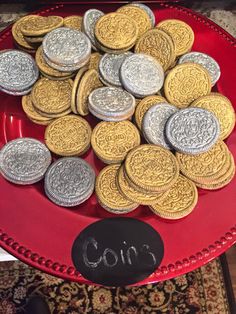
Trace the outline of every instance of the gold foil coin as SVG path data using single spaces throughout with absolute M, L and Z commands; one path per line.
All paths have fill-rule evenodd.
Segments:
M 165 197 L 166 193 L 169 193 L 167 192 L 161 193 L 145 191 L 143 192 L 140 191 L 135 189 L 132 185 L 130 185 L 124 170 L 124 166 L 121 166 L 118 172 L 117 179 L 118 187 L 121 193 L 127 198 L 131 201 L 136 202 L 142 205 L 147 205 L 156 204 L 158 200 Z
M 98 20 L 95 26 L 95 36 L 98 42 L 103 46 L 113 50 L 120 50 L 125 49 L 129 50 L 135 43 L 137 39 L 138 33 L 138 28 L 134 20 L 129 17 L 125 15 L 120 13 L 114 12 L 115 13 L 110 13 L 103 16 Z
M 145 10 L 144 10 L 139 7 L 130 5 L 126 5 L 121 7 L 116 11 L 123 14 L 133 19 L 136 23 L 138 27 L 138 38 L 142 36 L 144 33 L 152 28 L 152 23 L 148 15 Z
M 174 19 L 166 19 L 168 20 L 161 21 L 156 27 L 164 31 L 169 34 L 172 38 L 175 46 L 175 52 L 177 56 L 183 55 L 184 54 L 191 50 L 192 46 L 194 42 L 194 33 L 191 27 L 186 23 L 180 20 Z
M 12 31 L 12 35 L 15 41 L 19 46 L 29 50 L 33 50 L 35 49 L 33 45 L 29 44 L 25 39 L 23 34 L 21 31 L 21 29 L 22 25 L 31 19 L 34 19 L 36 15 L 26 15 L 28 16 L 24 16 L 19 19 L 13 24 Z
M 89 67 L 85 66 L 78 71 L 75 78 L 74 77 L 74 81 L 72 89 L 71 106 L 72 112 L 76 114 L 78 114 L 77 107 L 77 95 L 79 84 L 81 80 L 82 77 Z
M 156 59 L 162 66 L 165 72 L 174 62 L 175 60 L 175 51 L 174 44 L 171 37 L 168 34 L 161 30 L 157 29 L 152 29 L 148 31 L 138 40 L 138 41 L 135 46 L 135 52 L 138 53 L 142 53 L 150 55 Z
M 200 97 L 191 104 L 191 106 L 206 109 L 214 114 L 219 121 L 220 127 L 220 139 L 224 139 L 228 137 L 233 130 L 235 125 L 235 112 L 233 107 L 229 99 L 226 97 L 218 93 L 210 93 L 209 95 Z
M 234 159 L 232 154 L 230 152 L 230 162 L 228 167 L 225 172 L 213 181 L 209 182 L 204 182 L 202 183 L 196 182 L 196 185 L 201 188 L 209 190 L 214 190 L 222 188 L 229 184 L 231 182 L 235 175 L 235 164 Z
M 28 95 L 24 95 L 22 98 L 22 108 L 23 110 L 29 118 L 29 119 L 44 122 L 48 122 L 52 120 L 52 119 L 42 116 L 36 111 L 34 107 L 31 99 L 31 95 L 30 94 Z
M 90 146 L 91 132 L 91 128 L 86 120 L 78 116 L 73 115 L 69 115 L 57 119 L 53 122 L 46 128 L 45 135 L 45 142 L 48 148 L 53 152 L 58 155 L 63 156 L 77 156 L 81 155 L 87 151 Z
M 108 163 L 119 163 L 123 161 L 130 150 L 140 144 L 140 137 L 138 129 L 129 121 L 122 121 L 118 122 L 99 122 L 93 130 L 91 141 L 91 144 L 96 155 L 104 161 Z
M 151 210 L 157 215 L 163 218 L 168 219 L 179 219 L 184 217 L 190 214 L 193 210 L 197 203 L 198 197 L 198 192 L 196 187 L 194 183 L 190 180 L 181 175 L 180 174 L 176 182 L 170 189 L 167 194 L 164 198 L 159 200 L 155 205 L 150 206 Z
M 32 95 L 32 101 L 35 108 L 38 112 L 43 113 L 47 115 L 57 115 L 69 110 L 70 113 L 71 103 L 71 96 L 73 83 L 72 79 L 60 81 L 52 80 L 46 78 L 42 78 L 37 81 L 33 87 L 31 95 Z
M 96 52 L 95 52 L 91 54 L 88 67 L 89 69 L 93 69 L 97 71 L 98 71 L 98 67 L 100 60 L 102 56 L 100 53 Z
M 163 148 L 156 145 L 147 144 L 143 144 L 131 150 L 127 155 L 125 162 L 125 171 L 129 179 L 136 185 L 142 188 L 142 189 L 150 191 L 163 192 L 169 189 L 176 181 L 178 177 L 179 173 L 179 166 L 177 160 L 173 154 L 169 151 Z
M 22 34 L 26 36 L 31 36 L 33 37 L 38 36 L 42 36 L 55 29 L 59 27 L 63 26 L 63 18 L 59 16 L 51 16 L 45 17 L 36 15 L 34 18 L 29 18 L 23 25 L 22 23 L 21 30 Z
M 116 179 L 118 170 L 120 166 L 119 164 L 117 165 L 110 165 L 102 169 L 96 179 L 95 190 L 98 200 L 102 207 L 107 210 L 113 213 L 118 214 L 123 214 L 131 211 L 135 209 L 138 205 L 138 204 L 129 200 L 122 195 L 119 190 L 117 186 L 117 181 Z
M 82 16 L 74 15 L 66 17 L 64 19 L 64 27 L 68 27 L 73 29 L 81 31 L 82 21 Z
M 184 108 L 189 106 L 193 101 L 202 96 L 209 94 L 211 90 L 211 80 L 209 75 L 207 71 L 201 66 L 197 64 L 191 63 L 187 63 L 178 65 L 169 72 L 166 78 L 164 85 L 164 89 L 165 95 L 168 101 L 173 104 L 180 108 Z
M 184 154 L 177 152 L 176 157 L 179 163 L 181 172 L 187 177 L 195 181 L 200 182 L 205 182 L 206 180 L 211 181 L 218 177 L 225 172 L 225 168 L 229 159 L 229 152 L 226 144 L 222 141 L 218 141 L 209 151 L 196 155 L 192 155 Z
M 93 69 L 89 69 L 83 76 L 80 82 L 77 93 L 76 97 L 77 105 L 77 110 L 80 115 L 84 116 L 88 114 L 89 113 L 88 106 L 88 97 L 93 90 L 103 86 L 99 78 L 98 72 Z

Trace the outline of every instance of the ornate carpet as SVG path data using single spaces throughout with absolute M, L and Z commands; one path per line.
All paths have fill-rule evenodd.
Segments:
M 102 313 L 107 314 L 158 314 L 162 313 L 171 314 L 193 313 L 204 314 L 222 314 L 231 313 L 226 288 L 229 284 L 225 283 L 222 265 L 219 258 L 200 268 L 185 275 L 169 280 L 155 284 L 138 287 L 133 287 L 111 288 L 90 286 L 62 280 L 58 278 L 45 274 L 18 261 L 12 262 L 4 262 L 0 263 L 0 314 L 19 314 L 24 313 L 25 304 L 31 295 L 42 295 L 47 301 L 50 307 L 52 314 L 98 314 Z

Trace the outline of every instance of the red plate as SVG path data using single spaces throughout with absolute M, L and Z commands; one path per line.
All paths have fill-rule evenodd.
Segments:
M 50 202 L 44 195 L 43 182 L 27 187 L 14 185 L 0 177 L 1 198 L 0 203 L 0 245 L 10 253 L 26 263 L 56 276 L 80 282 L 90 283 L 75 270 L 71 258 L 71 247 L 79 232 L 90 224 L 102 218 L 112 216 L 104 211 L 98 204 L 94 195 L 86 202 L 73 210 L 59 207 Z M 148 223 L 160 233 L 165 245 L 165 253 L 161 266 L 149 277 L 138 285 L 164 280 L 190 271 L 202 265 L 227 250 L 236 240 L 236 227 L 235 223 L 236 211 L 236 178 L 226 187 L 217 191 L 209 191 L 199 190 L 199 201 L 193 213 L 189 216 L 181 220 L 171 222 L 159 219 L 145 207 L 141 206 L 126 217 L 135 217 Z M 222 74 L 217 86 L 217 90 L 229 98 L 236 107 L 235 83 L 236 79 L 236 40 L 221 28 L 206 18 L 183 7 L 153 4 L 151 6 L 155 13 L 157 22 L 164 19 L 175 18 L 185 21 L 193 28 L 195 35 L 194 50 L 207 53 L 217 60 L 221 68 Z M 1 146 L 10 140 L 20 137 L 28 136 L 43 140 L 44 128 L 30 122 L 26 117 L 21 108 L 21 97 L 15 97 L 0 93 L 0 142 Z M 38 13 L 42 15 L 58 15 L 65 16 L 82 13 L 92 6 L 107 12 L 115 10 L 119 4 L 71 4 L 48 7 Z M 14 47 L 10 27 L 0 34 L 0 50 Z M 90 150 L 84 158 L 95 168 L 97 173 L 103 165 Z M 227 145 L 236 158 L 236 129 L 227 140 Z M 94 125 L 94 121 L 90 121 Z

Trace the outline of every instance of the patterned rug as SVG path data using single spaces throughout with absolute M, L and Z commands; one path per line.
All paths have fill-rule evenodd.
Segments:
M 7 314 L 24 313 L 24 307 L 29 297 L 33 295 L 42 295 L 48 301 L 52 314 L 76 314 L 81 313 L 98 314 L 102 313 L 107 314 L 158 314 L 162 313 L 173 314 L 191 313 L 206 314 L 220 314 L 231 313 L 227 296 L 226 285 L 224 279 L 222 265 L 219 258 L 188 274 L 176 278 L 155 284 L 138 287 L 111 288 L 82 285 L 72 282 L 65 281 L 55 277 L 50 276 L 26 265 L 18 261 L 12 262 L 4 262 L 0 263 L 0 314 Z

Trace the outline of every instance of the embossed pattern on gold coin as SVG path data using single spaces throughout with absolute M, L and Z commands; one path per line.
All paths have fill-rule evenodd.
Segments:
M 163 218 L 170 219 L 177 219 L 182 218 L 190 214 L 196 205 L 198 198 L 198 194 L 197 189 L 194 183 L 190 180 L 181 175 L 180 174 L 176 182 L 170 189 L 167 194 L 164 198 L 159 200 L 155 205 L 150 206 L 150 207 L 154 213 Z
M 235 112 L 233 107 L 229 99 L 226 97 L 218 93 L 210 93 L 209 95 L 200 97 L 191 104 L 191 106 L 206 109 L 214 114 L 219 121 L 220 125 L 220 139 L 224 139 L 228 137 L 233 130 L 233 129 L 235 125 Z
M 95 36 L 99 43 L 104 46 L 108 48 L 116 50 L 117 49 L 121 50 L 122 49 L 130 49 L 134 45 L 138 35 L 138 28 L 136 24 L 132 19 L 125 15 L 120 13 L 110 13 L 101 17 L 97 22 L 95 26 Z
M 23 35 L 30 36 L 39 36 L 44 35 L 50 31 L 59 27 L 63 26 L 63 18 L 59 16 L 50 16 L 46 17 L 40 16 L 35 16 L 35 18 L 32 18 L 27 21 L 27 23 L 24 23 L 21 28 Z
M 152 28 L 152 24 L 150 19 L 148 15 L 145 10 L 144 10 L 139 7 L 130 5 L 126 5 L 121 7 L 116 11 L 123 14 L 133 19 L 136 23 L 138 27 L 138 38 L 144 34 L 144 33 Z
M 125 161 L 125 169 L 126 173 L 129 178 L 135 185 L 139 186 L 143 189 L 151 191 L 163 192 L 169 189 L 176 181 L 178 177 L 179 173 L 179 166 L 177 160 L 173 154 L 169 151 L 156 145 L 144 144 L 131 150 L 128 154 Z
M 45 142 L 49 149 L 56 154 L 62 156 L 71 156 L 80 155 L 86 152 L 90 146 L 91 132 L 91 128 L 86 120 L 78 116 L 73 115 L 69 115 L 57 119 L 48 126 L 45 132 Z
M 174 44 L 170 36 L 163 31 L 158 29 L 152 29 L 145 33 L 138 41 L 135 46 L 135 52 L 138 53 L 144 53 L 150 55 L 156 59 L 162 66 L 165 72 L 174 62 L 175 60 L 175 51 Z
M 175 51 L 177 56 L 179 56 L 190 51 L 194 42 L 194 33 L 190 26 L 184 22 L 180 20 L 172 19 L 168 19 L 163 21 L 162 21 L 155 27 L 157 27 L 168 33 L 173 39 L 175 46 Z
M 99 62 L 102 56 L 100 53 L 96 52 L 95 52 L 91 54 L 88 67 L 89 69 L 93 69 L 98 71 L 98 68 Z
M 119 122 L 101 122 L 97 124 L 93 131 L 91 140 L 91 144 L 95 153 L 100 158 L 108 163 L 118 163 L 122 162 L 127 155 L 128 151 L 140 144 L 140 137 L 138 129 L 129 121 L 121 121 Z
M 173 104 L 180 108 L 184 108 L 189 106 L 191 102 L 202 96 L 209 94 L 211 90 L 211 80 L 209 75 L 207 71 L 201 66 L 197 64 L 189 63 L 178 65 L 169 72 L 166 78 L 164 85 L 164 89 L 165 95 L 168 101 Z
M 52 119 L 45 117 L 41 115 L 37 112 L 33 106 L 32 99 L 31 101 L 31 96 L 30 94 L 22 97 L 22 106 L 23 110 L 30 119 L 33 120 L 44 122 L 47 122 L 52 120 Z
M 97 88 L 102 87 L 103 85 L 99 79 L 99 76 L 97 71 L 93 69 L 90 69 L 85 73 L 80 82 L 77 94 L 77 112 L 83 116 L 87 115 L 89 113 L 88 106 L 88 97 L 93 90 Z
M 41 46 L 36 50 L 35 60 L 42 74 L 45 74 L 51 77 L 51 76 L 57 78 L 62 78 L 66 77 L 66 78 L 71 75 L 72 75 L 72 72 L 62 72 L 55 69 L 49 66 L 46 62 L 43 57 L 42 46 Z
M 114 213 L 119 214 L 125 213 L 131 211 L 139 205 L 131 201 L 130 201 L 121 194 L 117 186 L 116 178 L 118 170 L 120 166 L 119 164 L 117 165 L 110 165 L 102 169 L 96 179 L 95 191 L 98 199 L 102 207 Z
M 64 26 L 67 27 L 75 29 L 81 31 L 82 21 L 82 16 L 74 15 L 66 17 L 64 19 Z
M 122 165 L 119 170 L 118 172 L 117 179 L 118 187 L 121 193 L 127 198 L 131 201 L 136 202 L 137 202 L 142 205 L 149 205 L 157 203 L 158 200 L 165 197 L 166 193 L 168 193 L 169 192 L 159 193 L 155 192 L 155 193 L 147 191 L 142 192 L 138 190 L 137 190 L 131 185 L 130 185 L 124 170 L 124 166 Z
M 34 50 L 34 47 L 25 40 L 24 36 L 21 31 L 21 29 L 22 25 L 31 19 L 32 19 L 36 16 L 34 15 L 28 15 L 23 17 L 22 17 L 13 24 L 12 30 L 12 34 L 15 41 L 19 46 L 29 50 Z
M 158 95 L 154 95 L 152 96 L 148 96 L 144 98 L 137 104 L 135 112 L 135 121 L 139 129 L 141 130 L 142 126 L 142 122 L 144 115 L 150 107 L 157 103 L 166 102 L 166 99 L 163 97 Z
M 205 182 L 206 180 L 211 181 L 216 178 L 220 175 L 225 171 L 225 166 L 229 157 L 229 152 L 226 144 L 222 141 L 218 141 L 209 151 L 196 155 L 189 155 L 176 152 L 176 157 L 179 163 L 181 172 L 186 176 L 191 179 L 195 181 L 201 182 Z
M 35 108 L 41 112 L 48 114 L 58 114 L 70 109 L 71 103 L 71 97 L 73 81 L 71 80 L 56 81 L 45 78 L 40 78 L 33 87 L 32 92 L 32 101 Z

